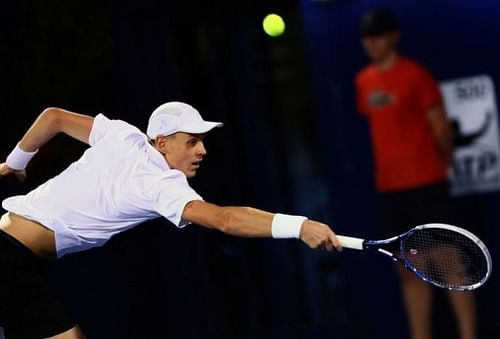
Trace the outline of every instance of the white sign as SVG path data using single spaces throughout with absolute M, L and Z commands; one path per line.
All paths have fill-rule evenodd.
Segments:
M 456 145 L 453 167 L 450 172 L 452 194 L 457 196 L 472 193 L 486 192 L 500 189 L 500 143 L 498 129 L 497 107 L 493 82 L 489 76 L 483 75 L 447 81 L 440 84 L 449 118 L 454 128 Z

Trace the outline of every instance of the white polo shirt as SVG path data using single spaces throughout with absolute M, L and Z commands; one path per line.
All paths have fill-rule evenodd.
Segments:
M 190 223 L 182 220 L 183 209 L 188 202 L 202 199 L 189 185 L 185 175 L 181 172 L 170 168 L 161 154 L 148 143 L 147 136 L 135 127 L 123 121 L 109 119 L 101 114 L 95 117 L 89 139 L 90 146 L 79 159 L 62 172 L 26 195 L 10 197 L 3 201 L 2 206 L 8 211 L 38 222 L 55 232 L 57 257 L 102 245 L 113 236 L 145 221 L 163 216 L 178 227 L 183 227 Z

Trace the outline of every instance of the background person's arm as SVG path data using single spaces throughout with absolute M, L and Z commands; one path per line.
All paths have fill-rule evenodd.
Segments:
M 434 135 L 442 158 L 447 165 L 451 165 L 453 160 L 453 147 L 454 149 L 453 140 L 453 133 L 450 122 L 447 118 L 446 113 L 442 105 L 438 105 L 430 108 L 426 111 L 426 115 L 429 122 Z
M 41 113 L 19 142 L 18 147 L 25 152 L 34 152 L 59 133 L 64 133 L 78 140 L 88 144 L 90 132 L 92 128 L 94 118 L 93 117 L 72 112 L 58 108 L 47 108 Z M 0 177 L 5 175 L 14 174 L 19 180 L 23 181 L 26 177 L 26 173 L 24 169 L 20 170 L 15 170 L 11 168 L 5 163 L 0 163 Z
M 222 207 L 202 201 L 192 201 L 186 205 L 183 214 L 183 219 L 208 228 L 219 230 L 227 234 L 243 237 L 272 237 L 271 232 L 274 214 L 249 207 Z M 335 247 L 338 249 L 342 248 L 335 234 L 327 225 L 311 220 L 305 220 L 302 225 L 300 233 L 300 239 L 312 248 L 323 248 L 330 251 Z

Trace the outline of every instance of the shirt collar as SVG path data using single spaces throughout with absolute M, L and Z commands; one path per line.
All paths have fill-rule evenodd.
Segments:
M 146 140 L 146 152 L 149 158 L 153 163 L 161 168 L 161 169 L 166 170 L 170 170 L 170 168 L 166 160 L 159 151 L 155 148 L 148 142 Z

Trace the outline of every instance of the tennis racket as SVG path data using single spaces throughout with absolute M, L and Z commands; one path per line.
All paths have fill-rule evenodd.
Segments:
M 487 248 L 479 238 L 470 232 L 457 226 L 437 223 L 433 223 L 418 226 L 400 235 L 384 240 L 371 240 L 342 236 L 337 236 L 343 247 L 358 250 L 375 251 L 384 255 L 401 264 L 412 272 L 419 278 L 433 285 L 450 290 L 473 290 L 484 284 L 488 279 L 492 270 L 492 262 L 490 254 Z

